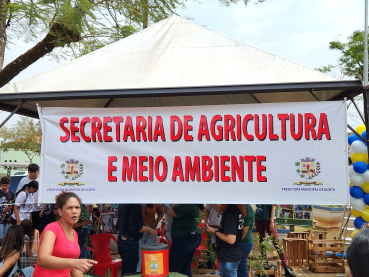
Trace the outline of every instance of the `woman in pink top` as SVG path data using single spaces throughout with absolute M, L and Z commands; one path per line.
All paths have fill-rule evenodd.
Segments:
M 59 221 L 47 225 L 42 234 L 40 240 L 40 245 L 38 254 L 38 258 L 33 277 L 47 277 L 51 276 L 56 277 L 83 277 L 83 272 L 87 272 L 93 265 L 97 263 L 96 261 L 85 259 L 78 259 L 80 253 L 80 249 L 78 243 L 78 236 L 72 227 L 78 222 L 81 210 L 81 200 L 75 193 L 67 192 L 63 192 L 56 197 L 56 206 L 60 217 Z

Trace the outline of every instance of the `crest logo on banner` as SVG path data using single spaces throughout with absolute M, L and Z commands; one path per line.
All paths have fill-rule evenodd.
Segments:
M 62 186 L 69 185 L 75 185 L 80 186 L 85 184 L 80 182 L 76 181 L 74 181 L 83 175 L 83 165 L 80 161 L 72 159 L 69 160 L 65 161 L 65 163 L 60 164 L 60 168 L 62 169 L 61 174 L 62 174 L 64 178 L 68 180 L 61 183 L 58 184 Z
M 303 185 L 307 186 L 314 185 L 323 185 L 323 183 L 315 180 L 312 180 L 316 177 L 321 173 L 321 166 L 320 162 L 313 158 L 307 157 L 303 158 L 301 158 L 300 161 L 295 162 L 296 172 L 302 180 L 298 182 L 294 182 L 294 185 Z

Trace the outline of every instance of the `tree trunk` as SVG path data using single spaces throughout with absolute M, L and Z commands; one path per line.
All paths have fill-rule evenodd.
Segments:
M 62 47 L 71 42 L 77 42 L 81 40 L 80 34 L 74 34 L 71 30 L 62 28 L 64 27 L 58 23 L 54 23 L 51 27 L 49 32 L 42 41 L 41 41 L 32 48 L 25 53 L 14 60 L 5 67 L 0 73 L 0 87 L 3 87 L 23 70 L 47 54 L 51 52 L 54 48 L 58 47 Z
M 149 6 L 148 0 L 144 0 L 143 11 L 143 29 L 146 29 L 148 26 L 148 8 L 149 10 L 148 4 Z
M 5 49 L 7 40 L 6 31 L 6 21 L 7 21 L 5 16 L 1 16 L 1 12 L 3 9 L 5 5 L 9 3 L 9 0 L 0 0 L 0 73 L 2 70 L 4 61 L 5 53 Z

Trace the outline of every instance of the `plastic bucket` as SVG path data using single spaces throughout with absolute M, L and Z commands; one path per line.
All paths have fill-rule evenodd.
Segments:
M 142 248 L 142 276 L 160 277 L 169 276 L 169 267 L 168 260 L 169 262 L 168 251 L 168 245 L 164 244 L 154 243 L 155 244 L 143 245 Z

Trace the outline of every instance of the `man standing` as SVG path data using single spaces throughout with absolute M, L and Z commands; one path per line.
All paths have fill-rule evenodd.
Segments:
M 139 241 L 143 236 L 142 232 L 148 232 L 151 234 L 153 239 L 155 235 L 155 230 L 147 226 L 143 226 L 142 204 L 120 204 L 118 207 L 118 219 L 116 228 L 119 230 L 118 241 L 118 251 L 122 259 L 122 275 L 129 273 L 135 273 L 136 271 L 139 260 Z
M 32 215 L 31 213 L 32 222 L 31 245 L 33 244 L 35 233 L 35 229 L 39 230 L 40 218 L 40 212 L 42 208 L 42 206 L 38 205 L 38 191 L 36 191 L 33 195 L 34 202 L 33 206 Z M 35 180 L 35 181 L 39 181 L 39 167 L 37 164 L 33 163 L 28 166 L 28 176 L 25 177 L 21 179 L 17 188 L 17 192 L 23 188 L 23 186 Z
M 85 259 L 89 258 L 87 248 L 87 244 L 89 229 L 88 225 L 93 223 L 90 219 L 90 215 L 89 215 L 87 207 L 83 204 L 81 206 L 81 211 L 78 223 L 74 224 L 73 227 L 77 233 L 78 235 L 78 242 L 80 249 L 80 254 L 79 259 Z
M 277 229 L 275 220 L 276 210 L 276 205 L 265 205 L 257 204 L 255 214 L 255 224 L 256 230 L 260 236 L 260 243 L 265 239 L 265 233 L 266 231 L 269 235 L 273 234 L 272 239 L 274 246 L 279 245 L 277 241 L 278 237 Z M 285 255 L 283 252 L 278 254 L 285 269 L 285 275 L 289 277 L 296 277 L 296 275 L 292 272 L 288 266 L 288 263 Z M 267 259 L 267 257 L 264 258 Z

